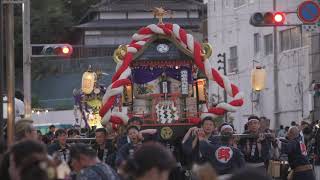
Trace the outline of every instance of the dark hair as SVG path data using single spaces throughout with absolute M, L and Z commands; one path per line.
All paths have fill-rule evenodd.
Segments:
M 295 121 L 292 121 L 291 124 L 291 126 L 296 126 L 297 125 Z
M 24 95 L 23 94 L 20 90 L 16 90 L 15 93 L 15 98 L 20 99 L 18 100 L 24 101 Z
M 248 117 L 248 121 L 252 119 L 256 119 L 256 120 L 260 121 L 260 118 L 258 116 L 252 115 Z
M 256 168 L 252 168 L 248 169 L 243 169 L 233 174 L 229 179 L 230 180 L 244 180 L 242 179 L 251 180 L 258 180 L 256 179 L 263 180 L 271 180 L 271 178 L 266 175 L 266 173 L 261 170 L 255 169 Z
M 71 145 L 70 150 L 70 155 L 71 159 L 80 159 L 80 155 L 84 155 L 89 157 L 94 158 L 96 157 L 96 152 L 90 145 L 82 143 L 78 143 Z
M 143 120 L 139 117 L 133 117 L 128 120 L 128 124 L 130 124 L 136 121 L 137 123 L 138 121 L 141 126 L 143 124 Z
M 67 129 L 67 133 L 68 137 L 72 135 L 73 135 L 73 129 L 69 129 L 68 131 Z
M 57 137 L 63 134 L 66 134 L 67 135 L 66 131 L 63 129 L 58 129 L 55 133 L 56 138 Z
M 85 128 L 81 128 L 80 131 L 81 135 L 82 134 L 88 133 L 89 129 Z
M 309 123 L 303 120 L 304 121 L 301 121 L 300 125 L 301 123 L 301 126 L 305 125 L 309 125 Z
M 139 133 L 139 128 L 138 127 L 133 125 L 134 126 L 129 126 L 126 131 L 127 135 L 129 131 L 129 130 L 134 129 L 138 131 Z
M 204 118 L 200 123 L 201 126 L 203 126 L 204 122 L 209 121 L 211 121 L 215 126 L 215 123 L 213 119 L 210 117 L 208 116 Z
M 105 134 L 103 135 L 107 135 L 107 132 L 105 128 L 99 128 L 95 130 L 95 133 L 100 132 Z
M 27 180 L 35 180 L 33 179 L 41 180 L 45 180 L 56 179 L 56 168 L 54 167 L 54 163 L 49 160 L 45 154 L 43 155 L 33 155 L 29 156 L 22 162 L 20 170 L 20 177 L 24 177 L 20 179 Z
M 80 135 L 79 131 L 76 129 L 69 129 L 67 132 L 68 137 L 74 135 Z
M 302 130 L 302 131 L 304 135 L 311 135 L 313 131 L 312 127 L 309 125 Z
M 33 154 L 42 154 L 46 155 L 47 153 L 46 147 L 42 144 L 36 141 L 32 140 L 24 140 L 12 146 L 10 152 L 14 157 L 14 159 L 16 166 L 20 166 L 23 160 Z M 26 156 L 27 155 L 29 156 Z
M 248 124 L 247 122 L 244 126 L 244 130 L 247 131 L 248 129 Z
M 261 116 L 260 119 L 261 120 L 265 120 L 268 119 L 264 116 Z
M 54 125 L 50 125 L 49 128 L 49 129 L 54 128 L 56 127 Z
M 128 159 L 126 163 L 124 169 L 126 173 L 127 171 L 129 175 L 136 178 L 136 177 L 140 177 L 142 176 L 152 168 L 156 168 L 160 171 L 172 170 L 176 165 L 176 162 L 174 157 L 172 153 L 162 145 L 160 143 L 154 142 L 149 142 L 144 144 L 134 153 L 133 157 Z
M 280 125 L 280 129 L 283 129 L 285 127 L 282 125 Z

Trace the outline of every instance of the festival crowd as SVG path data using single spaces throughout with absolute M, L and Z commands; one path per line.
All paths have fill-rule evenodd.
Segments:
M 283 126 L 276 132 L 270 129 L 270 120 L 264 117 L 250 116 L 247 121 L 244 134 L 237 134 L 232 124 L 224 123 L 217 127 L 214 120 L 210 117 L 204 118 L 198 126 L 190 127 L 182 139 L 177 142 L 169 143 L 161 139 L 157 129 L 146 129 L 142 128 L 143 121 L 138 117 L 132 117 L 128 122 L 127 126 L 115 129 L 110 126 L 96 129 L 84 137 L 80 129 L 56 129 L 53 125 L 49 127 L 49 132 L 43 136 L 33 125 L 33 121 L 29 119 L 21 119 L 15 123 L 15 143 L 10 147 L 1 149 L 0 156 L 0 180 L 55 180 L 59 179 L 80 180 L 116 180 L 120 179 L 127 180 L 142 180 L 146 179 L 159 180 L 175 179 L 206 180 L 224 179 L 235 180 L 252 180 L 256 179 L 263 180 L 271 179 L 278 169 L 279 179 L 305 180 L 315 180 L 312 164 L 310 164 L 308 131 L 310 131 L 311 125 L 304 121 L 299 125 L 292 123 L 290 127 L 283 128 Z M 74 140 L 84 139 L 84 142 L 74 141 L 69 142 L 70 138 Z M 281 164 L 275 168 L 276 163 L 287 162 Z M 87 137 L 94 137 L 93 141 Z M 287 168 L 291 169 L 290 174 Z

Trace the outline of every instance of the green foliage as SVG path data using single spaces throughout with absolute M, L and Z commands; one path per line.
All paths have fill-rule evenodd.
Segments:
M 34 44 L 61 43 L 68 43 L 72 44 L 75 43 L 71 40 L 77 40 L 76 34 L 73 32 L 72 27 L 79 24 L 80 19 L 83 17 L 90 7 L 91 6 L 101 1 L 99 0 L 30 0 L 31 4 L 30 16 L 31 26 L 31 43 Z M 20 67 L 22 71 L 22 46 L 22 7 L 18 3 L 15 7 L 15 24 L 14 22 L 15 30 L 15 51 L 16 67 Z
M 100 0 L 63 0 L 66 8 L 71 11 L 71 13 L 73 20 L 74 23 L 79 23 L 79 22 L 86 12 L 90 7 L 91 6 L 96 4 L 100 2 Z
M 52 43 L 63 42 L 66 38 L 68 30 L 73 24 L 71 12 L 66 8 L 61 0 L 31 0 L 31 41 L 34 45 L 36 43 L 42 44 L 40 43 Z
M 33 44 L 38 43 L 52 43 L 67 42 L 73 38 L 72 26 L 77 25 L 88 9 L 93 5 L 99 2 L 99 0 L 31 0 L 31 28 L 32 40 L 31 40 Z

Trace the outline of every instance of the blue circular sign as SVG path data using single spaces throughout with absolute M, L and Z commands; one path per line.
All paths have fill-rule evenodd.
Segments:
M 318 20 L 320 16 L 320 5 L 313 1 L 303 1 L 299 6 L 297 12 L 298 10 L 298 16 L 300 20 L 304 23 L 316 23 Z

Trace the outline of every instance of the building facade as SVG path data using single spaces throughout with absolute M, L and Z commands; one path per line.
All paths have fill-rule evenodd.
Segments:
M 249 24 L 250 17 L 255 12 L 265 12 L 273 10 L 273 5 L 271 0 L 208 0 L 208 39 L 215 49 L 215 53 L 210 60 L 218 69 L 217 54 L 225 52 L 227 55 L 227 76 L 245 93 L 245 103 L 242 108 L 232 115 L 235 119 L 234 124 L 239 131 L 242 131 L 249 115 L 254 114 L 261 116 L 265 116 L 271 119 L 271 127 L 276 129 L 280 125 L 288 125 L 293 121 L 299 122 L 304 119 L 311 119 L 314 109 L 314 105 L 312 89 L 312 84 L 317 78 L 316 72 L 320 71 L 319 60 L 319 42 L 319 35 L 310 33 L 303 30 L 302 26 L 294 26 L 278 27 L 277 31 L 278 69 L 278 84 L 274 80 L 274 45 L 273 40 L 274 36 L 272 27 L 255 27 Z M 267 74 L 265 89 L 259 92 L 253 92 L 251 85 L 251 70 L 257 66 L 265 67 Z M 278 0 L 276 4 L 277 11 L 290 12 L 295 11 L 302 0 Z M 301 24 L 296 14 L 287 14 L 286 23 L 295 24 Z M 210 96 L 217 94 L 222 94 L 220 89 L 216 86 L 210 90 Z M 279 91 L 278 105 L 278 109 L 275 108 L 275 91 Z M 314 40 L 312 36 L 318 36 Z M 227 101 L 231 101 L 230 96 Z
M 82 33 L 82 38 L 80 43 L 86 45 L 111 45 L 128 44 L 131 40 L 131 36 L 139 29 L 150 24 L 155 24 L 159 21 L 153 16 L 152 11 L 153 7 L 162 7 L 166 10 L 168 10 L 171 15 L 166 16 L 163 22 L 177 23 L 200 40 L 207 38 L 203 36 L 204 32 L 207 28 L 202 26 L 205 19 L 206 11 L 205 6 L 202 1 L 192 0 L 143 0 L 145 1 L 137 0 L 102 0 L 101 3 L 97 4 L 89 9 L 89 10 L 84 16 L 80 25 L 76 26 Z
M 100 70 L 106 74 L 101 81 L 106 86 L 110 85 L 112 74 L 114 73 L 116 64 L 112 57 L 115 49 L 121 44 L 129 44 L 131 41 L 131 36 L 143 27 L 153 23 L 158 23 L 158 19 L 153 16 L 152 11 L 153 7 L 162 7 L 172 14 L 165 17 L 164 22 L 174 23 L 178 24 L 196 37 L 200 41 L 206 38 L 206 7 L 201 0 L 105 0 L 101 0 L 101 2 L 91 7 L 84 15 L 79 25 L 75 26 L 79 35 L 79 40 L 77 44 L 73 46 L 73 52 L 70 59 L 53 58 L 33 58 L 32 63 L 33 74 L 32 89 L 34 107 L 47 109 L 64 110 L 73 109 L 74 101 L 72 90 L 81 88 L 81 81 L 82 75 L 88 68 L 90 64 L 94 70 Z

